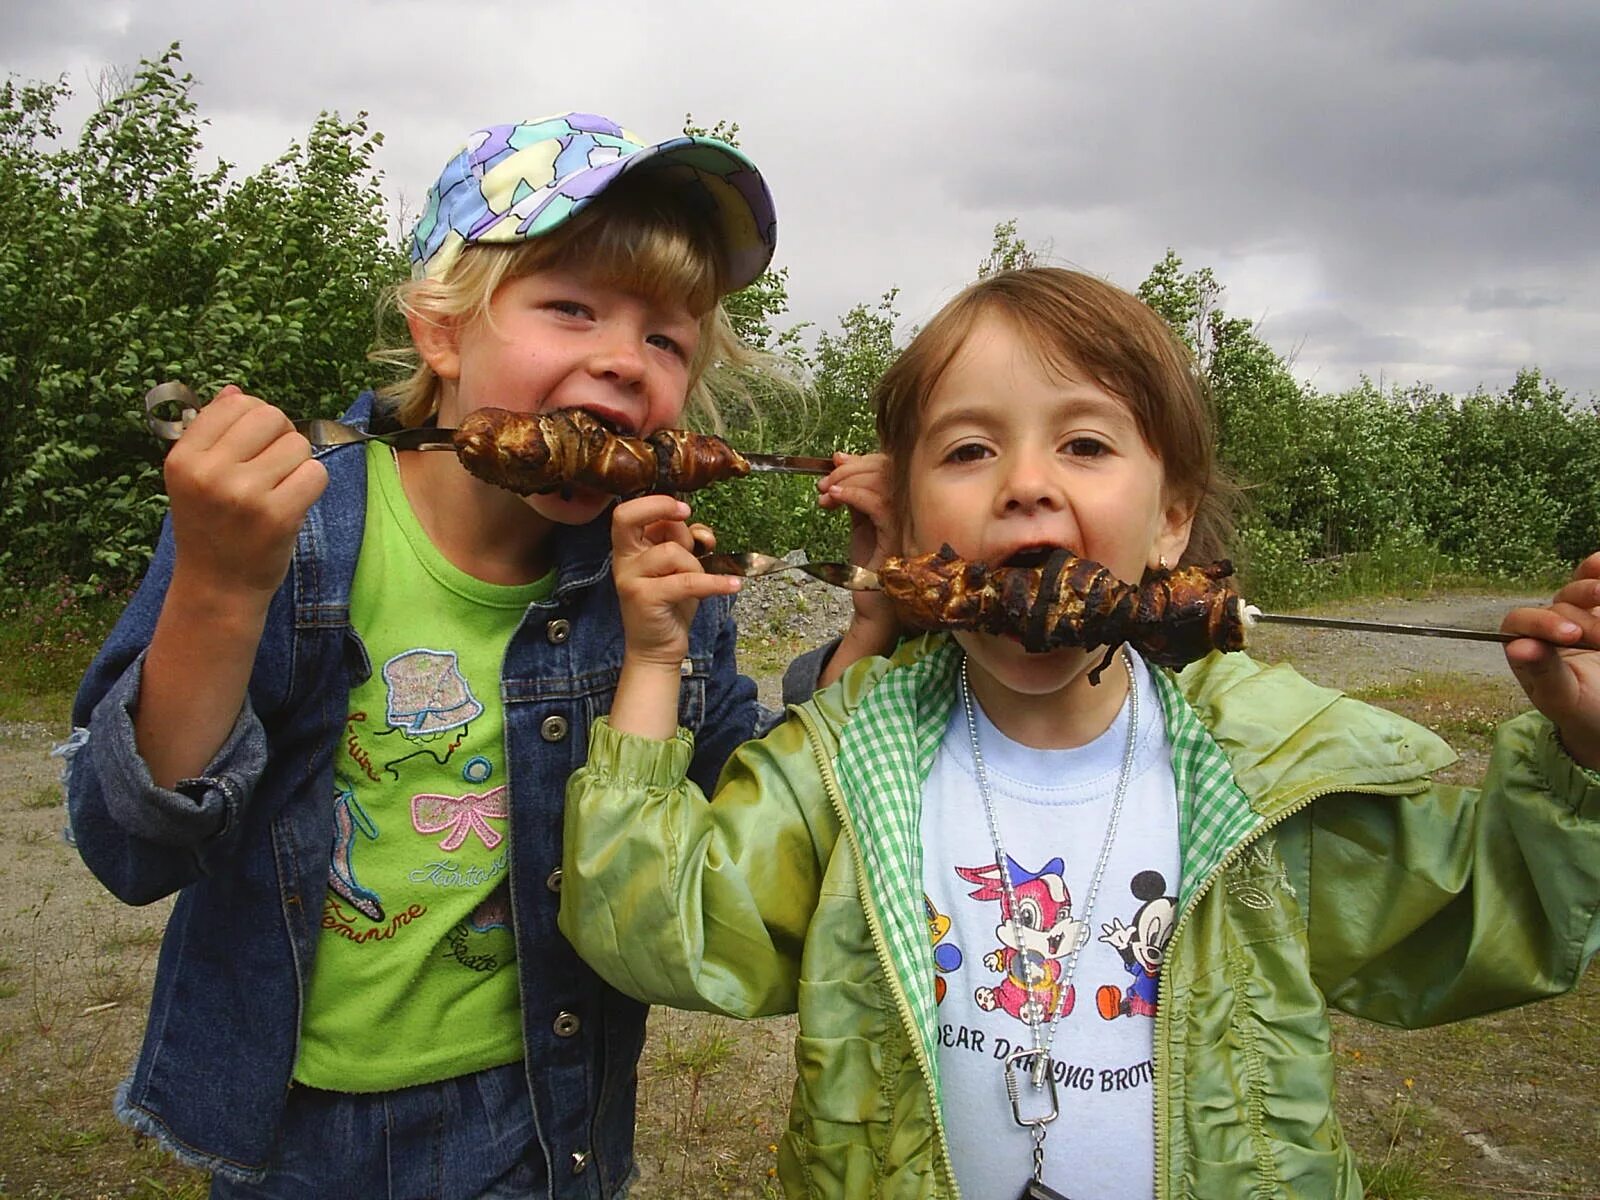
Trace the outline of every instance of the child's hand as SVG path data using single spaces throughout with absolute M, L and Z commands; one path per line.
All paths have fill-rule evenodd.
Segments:
M 833 457 L 836 467 L 818 485 L 820 506 L 826 509 L 847 505 L 851 522 L 850 560 L 857 565 L 875 570 L 893 549 L 889 544 L 891 508 L 890 489 L 886 456 L 880 453 L 860 455 L 836 452 Z
M 670 739 L 676 731 L 681 663 L 688 651 L 689 627 L 701 598 L 738 591 L 740 578 L 706 573 L 694 556 L 715 542 L 707 526 L 685 524 L 690 506 L 669 495 L 650 495 L 620 503 L 614 511 L 612 525 L 613 569 L 626 641 L 623 664 L 608 719 L 617 731 L 663 740 Z
M 850 562 L 868 569 L 877 570 L 886 556 L 899 551 L 893 540 L 891 487 L 886 456 L 880 453 L 857 455 L 835 453 L 836 468 L 819 482 L 819 503 L 824 509 L 847 505 L 851 521 Z M 854 611 L 850 628 L 821 675 L 819 684 L 831 683 L 849 664 L 866 655 L 889 653 L 901 633 L 892 605 L 881 591 L 857 591 L 852 593 Z
M 1517 608 L 1502 621 L 1501 631 L 1522 636 L 1504 647 L 1507 661 L 1531 702 L 1557 726 L 1564 746 L 1575 761 L 1590 769 L 1600 769 L 1600 648 L 1600 623 L 1600 553 L 1592 554 L 1577 566 L 1571 581 L 1560 589 L 1549 606 Z
M 675 676 L 688 649 L 689 627 L 701 599 L 737 591 L 741 582 L 737 577 L 705 573 L 695 555 L 715 542 L 706 526 L 685 524 L 690 506 L 670 495 L 650 495 L 619 503 L 614 512 L 612 525 L 613 571 L 621 605 L 627 657 L 640 665 L 669 667 Z
M 286 576 L 298 531 L 309 509 L 327 486 L 327 470 L 312 458 L 309 444 L 280 410 L 229 385 L 200 412 L 167 454 L 164 469 L 177 552 L 175 576 L 216 596 L 242 597 L 264 605 Z
M 226 740 L 244 700 L 270 599 L 288 572 L 298 531 L 309 509 L 327 486 L 327 470 L 311 457 L 309 444 L 281 411 L 230 386 L 203 408 L 168 453 L 164 469 L 176 548 L 172 577 L 146 655 L 134 723 L 136 743 L 154 782 L 166 788 L 200 773 Z

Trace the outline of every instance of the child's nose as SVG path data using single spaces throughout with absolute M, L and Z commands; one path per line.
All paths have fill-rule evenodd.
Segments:
M 625 331 L 603 333 L 590 360 L 590 373 L 603 378 L 609 378 L 625 384 L 635 383 L 642 379 L 645 371 L 645 360 L 641 351 L 640 340 Z
M 1064 501 L 1058 467 L 1052 457 L 1031 452 L 1024 452 L 1015 456 L 1011 469 L 1007 473 L 1001 495 L 1004 509 L 1029 512 L 1039 509 L 1048 511 L 1060 508 Z

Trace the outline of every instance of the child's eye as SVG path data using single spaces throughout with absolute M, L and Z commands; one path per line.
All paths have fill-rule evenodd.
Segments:
M 547 307 L 554 311 L 566 316 L 577 317 L 586 317 L 592 315 L 587 306 L 579 302 L 571 300 L 554 300 L 547 303 Z
M 1103 441 L 1093 437 L 1084 436 L 1072 438 L 1063 447 L 1064 452 L 1075 457 L 1098 457 L 1108 453 L 1109 449 Z
M 663 334 L 651 334 L 646 339 L 647 343 L 655 347 L 666 351 L 681 358 L 686 357 L 679 342 L 670 336 Z
M 977 461 L 989 453 L 988 448 L 979 443 L 964 443 L 954 448 L 947 456 L 947 461 L 956 462 L 970 462 Z

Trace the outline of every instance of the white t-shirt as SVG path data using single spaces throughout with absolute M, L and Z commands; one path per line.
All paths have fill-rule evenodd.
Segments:
M 1048 981 L 1032 989 L 1045 1004 L 1061 1003 L 1059 982 L 1082 921 L 1090 925 L 1072 981 L 1070 1008 L 1056 1023 L 1052 1053 L 1060 1116 L 1046 1127 L 1044 1181 L 1073 1200 L 1126 1200 L 1153 1195 L 1154 1153 L 1153 1023 L 1159 970 L 1174 918 L 1180 868 L 1176 793 L 1162 708 L 1148 669 L 1135 657 L 1140 702 L 1138 740 L 1120 822 L 1092 913 L 1085 913 L 1127 741 L 1127 704 L 1107 732 L 1085 747 L 1038 751 L 1012 741 L 991 724 L 977 705 L 978 735 L 1003 846 L 1009 860 L 1024 944 Z M 1005 1055 L 1032 1046 L 1021 957 L 1016 952 L 972 759 L 963 706 L 957 703 L 926 785 L 923 811 L 924 887 L 936 966 L 943 1112 L 958 1181 L 965 1200 L 1016 1200 L 1032 1171 L 1031 1132 L 1015 1123 L 1005 1085 Z M 1023 1115 L 1047 1110 L 1049 1089 L 1033 1090 L 1020 1073 Z

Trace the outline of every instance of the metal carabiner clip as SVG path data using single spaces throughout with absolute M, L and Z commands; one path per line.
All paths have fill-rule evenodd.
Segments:
M 1059 1110 L 1056 1079 L 1051 1059 L 1044 1050 L 1024 1048 L 1011 1052 L 1005 1059 L 1005 1085 L 1011 1104 L 1015 1123 L 1026 1128 L 1039 1128 L 1056 1120 Z M 1048 1109 L 1038 1115 L 1025 1117 L 1022 1112 L 1021 1089 L 1018 1080 L 1019 1065 L 1026 1072 L 1031 1082 L 1041 1077 L 1048 1082 Z M 1042 1059 L 1044 1068 L 1043 1072 L 1036 1071 L 1031 1065 Z

